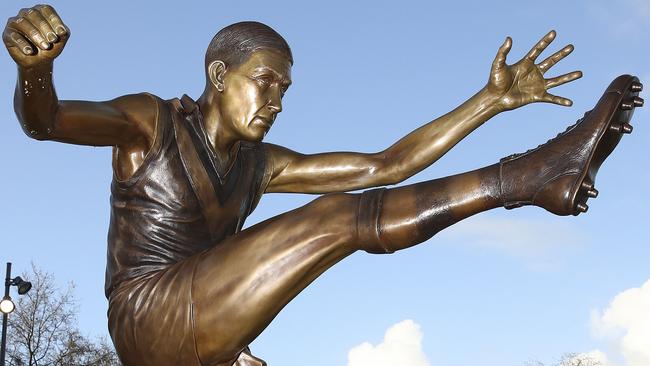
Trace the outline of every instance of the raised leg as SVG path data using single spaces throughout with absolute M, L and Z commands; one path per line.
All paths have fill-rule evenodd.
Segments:
M 201 257 L 196 268 L 192 291 L 195 331 L 198 355 L 206 366 L 226 361 L 255 339 L 269 324 L 284 306 L 323 272 L 342 259 L 359 249 L 371 252 L 390 252 L 414 245 L 427 239 L 444 228 L 468 216 L 500 205 L 498 194 L 498 164 L 468 173 L 393 189 L 369 191 L 363 194 L 328 194 L 302 207 L 270 219 L 245 230 L 221 243 Z

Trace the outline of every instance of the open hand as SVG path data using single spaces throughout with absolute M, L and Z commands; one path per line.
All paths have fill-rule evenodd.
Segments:
M 572 52 L 575 47 L 568 45 L 538 64 L 534 64 L 537 58 L 555 38 L 556 32 L 551 30 L 532 48 L 524 58 L 512 65 L 506 65 L 506 57 L 512 46 L 512 41 L 509 36 L 498 51 L 492 66 L 487 90 L 498 99 L 500 107 L 504 110 L 510 110 L 534 102 L 545 102 L 568 106 L 572 106 L 572 100 L 548 93 L 549 89 L 577 79 L 582 76 L 582 72 L 576 71 L 552 78 L 545 79 L 544 74 L 554 65 Z
M 19 66 L 26 67 L 31 67 L 49 63 L 61 53 L 70 35 L 69 29 L 65 25 L 52 7 L 48 5 L 38 5 L 27 9 L 21 9 L 17 16 L 9 18 L 2 35 L 3 41 L 10 55 Z

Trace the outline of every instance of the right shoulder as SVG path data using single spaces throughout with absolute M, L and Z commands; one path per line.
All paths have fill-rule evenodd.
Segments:
M 154 138 L 161 100 L 160 98 L 152 94 L 144 92 L 145 93 L 131 94 L 122 96 L 114 99 L 108 102 L 113 108 L 123 115 L 123 117 L 137 127 L 138 130 L 150 139 Z

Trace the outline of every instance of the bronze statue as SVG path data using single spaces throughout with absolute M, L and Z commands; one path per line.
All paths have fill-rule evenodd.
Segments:
M 637 96 L 642 87 L 635 77 L 624 75 L 613 81 L 592 111 L 553 140 L 526 153 L 512 155 L 491 166 L 453 176 L 395 188 L 379 188 L 352 195 L 348 191 L 396 184 L 429 166 L 480 125 L 498 113 L 538 101 L 570 106 L 571 100 L 550 94 L 547 90 L 582 77 L 579 71 L 546 79 L 543 74 L 574 50 L 570 44 L 537 64 L 538 57 L 555 38 L 555 31 L 548 32 L 517 64 L 505 64 L 512 42 L 508 37 L 494 58 L 487 85 L 462 105 L 405 136 L 384 151 L 371 154 L 340 152 L 305 155 L 262 141 L 282 109 L 282 96 L 291 83 L 292 53 L 285 40 L 268 26 L 254 22 L 241 22 L 224 28 L 214 37 L 206 52 L 206 89 L 196 101 L 187 96 L 167 101 L 147 93 L 128 95 L 106 102 L 59 101 L 52 83 L 52 64 L 64 47 L 71 33 L 51 6 L 41 5 L 23 10 L 8 22 L 2 37 L 19 70 L 15 98 L 15 111 L 27 136 L 37 139 L 113 148 L 114 177 L 111 190 L 111 216 L 105 291 L 109 302 L 109 329 L 120 358 L 127 365 L 265 365 L 263 361 L 251 355 L 248 347 L 289 301 L 331 266 L 359 249 L 372 253 L 389 253 L 421 243 L 446 227 L 472 215 L 493 208 L 535 205 L 559 215 L 575 215 L 587 211 L 586 199 L 597 196 L 594 183 L 597 170 L 624 134 L 631 131 L 630 121 L 634 108 L 644 102 Z M 296 192 L 324 194 L 309 204 L 242 230 L 244 221 L 265 192 Z

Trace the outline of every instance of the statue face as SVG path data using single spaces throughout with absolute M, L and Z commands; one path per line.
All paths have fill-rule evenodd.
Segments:
M 271 50 L 261 50 L 253 53 L 246 62 L 230 69 L 226 69 L 223 79 L 223 89 L 220 100 L 220 110 L 223 120 L 230 131 L 236 138 L 251 141 L 261 141 L 272 125 L 277 115 L 282 109 L 282 97 L 291 83 L 291 63 L 286 57 L 279 53 Z

